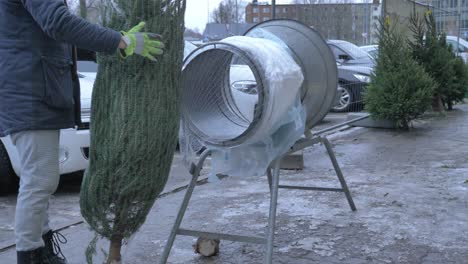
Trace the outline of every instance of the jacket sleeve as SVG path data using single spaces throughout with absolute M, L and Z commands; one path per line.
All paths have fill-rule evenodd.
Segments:
M 62 0 L 22 0 L 23 5 L 37 23 L 47 35 L 56 40 L 66 42 L 81 48 L 93 51 L 110 53 L 115 52 L 118 48 L 119 43 L 121 39 L 121 35 L 119 32 L 93 24 L 70 13 Z

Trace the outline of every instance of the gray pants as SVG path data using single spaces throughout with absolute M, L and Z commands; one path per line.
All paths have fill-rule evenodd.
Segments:
M 39 248 L 45 246 L 41 236 L 49 231 L 49 218 L 48 213 L 49 199 L 56 189 L 59 182 L 59 146 L 60 130 L 54 130 L 44 131 L 25 131 L 11 135 L 12 142 L 16 146 L 19 156 L 21 168 L 20 177 L 20 185 L 16 208 L 15 225 L 16 247 L 17 251 L 27 251 Z

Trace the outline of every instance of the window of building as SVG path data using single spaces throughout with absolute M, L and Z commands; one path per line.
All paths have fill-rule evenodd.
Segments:
M 258 13 L 259 12 L 259 8 L 258 7 L 254 7 L 253 9 L 253 13 Z
M 258 23 L 259 21 L 259 17 L 253 17 L 253 21 L 254 23 Z
M 263 9 L 263 13 L 270 13 L 270 8 L 268 7 L 264 7 Z
M 263 18 L 263 22 L 264 21 L 270 20 L 270 17 L 266 16 Z
M 283 13 L 287 13 L 288 12 L 288 8 L 286 7 L 283 8 Z

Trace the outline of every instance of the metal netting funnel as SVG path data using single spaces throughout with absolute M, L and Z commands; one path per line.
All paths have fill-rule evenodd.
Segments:
M 220 146 L 230 146 L 240 144 L 255 132 L 262 114 L 262 107 L 269 91 L 264 88 L 259 64 L 253 60 L 251 54 L 231 44 L 225 43 L 212 43 L 201 47 L 188 56 L 184 64 L 182 86 L 182 105 L 184 119 L 190 131 L 203 141 L 211 145 Z
M 250 37 L 271 39 L 281 45 L 285 46 L 298 65 L 303 69 L 304 79 L 302 90 L 302 103 L 306 109 L 307 115 L 306 129 L 310 129 L 322 120 L 326 116 L 333 105 L 336 95 L 338 82 L 337 66 L 333 54 L 325 41 L 317 31 L 297 21 L 291 20 L 278 19 L 264 22 L 257 25 L 250 29 L 245 35 Z
M 219 147 L 231 147 L 268 141 L 267 145 L 273 148 L 271 136 L 281 127 L 288 123 L 295 122 L 295 127 L 304 126 L 302 106 L 300 100 L 300 95 L 303 79 L 302 71 L 292 58 L 286 47 L 282 46 L 271 40 L 239 36 L 224 39 L 220 42 L 206 44 L 193 52 L 185 59 L 182 75 L 182 109 L 184 138 L 193 137 L 204 146 Z M 288 130 L 288 135 L 297 129 Z M 190 145 L 192 140 L 187 141 Z

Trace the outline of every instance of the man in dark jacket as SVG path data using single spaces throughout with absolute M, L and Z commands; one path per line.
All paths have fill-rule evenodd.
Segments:
M 65 258 L 54 251 L 53 238 L 54 234 L 49 227 L 47 210 L 49 198 L 57 188 L 59 177 L 59 143 L 60 129 L 75 127 L 78 122 L 76 112 L 80 110 L 79 104 L 80 100 L 73 45 L 85 49 L 100 52 L 115 53 L 119 48 L 123 58 L 134 54 L 138 54 L 154 60 L 153 56 L 162 54 L 163 43 L 155 40 L 155 34 L 138 32 L 144 27 L 144 22 L 127 33 L 121 33 L 92 24 L 69 13 L 64 0 L 0 0 L 0 137 L 10 136 L 17 149 L 21 163 L 20 187 L 16 209 L 15 232 L 18 263 L 29 264 L 66 263 Z

